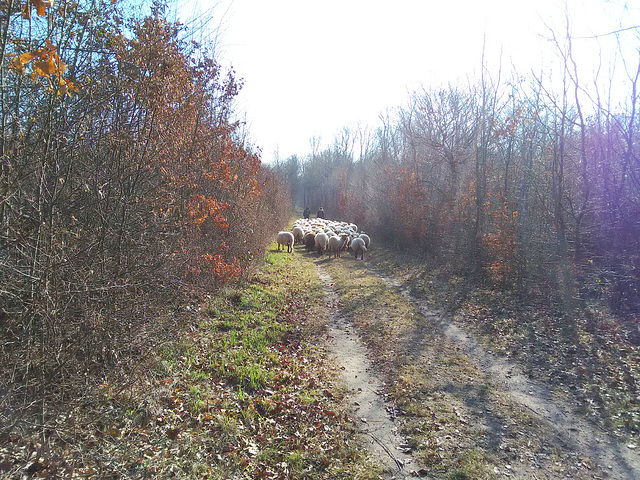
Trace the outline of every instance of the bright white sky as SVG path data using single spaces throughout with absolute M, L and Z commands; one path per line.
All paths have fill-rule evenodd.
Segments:
M 556 56 L 553 46 L 540 35 L 547 36 L 551 25 L 559 32 L 563 31 L 565 4 L 563 0 L 256 0 L 200 0 L 195 8 L 205 12 L 212 7 L 218 25 L 219 54 L 224 65 L 233 65 L 238 77 L 244 78 L 244 87 L 238 100 L 238 109 L 245 118 L 252 143 L 261 148 L 263 161 L 272 162 L 277 156 L 282 160 L 294 154 L 303 157 L 311 152 L 311 138 L 320 138 L 323 146 L 330 145 L 342 127 L 379 126 L 379 113 L 405 104 L 409 93 L 420 86 L 430 87 L 471 81 L 478 78 L 485 41 L 485 61 L 490 72 L 497 73 L 502 59 L 503 72 L 514 65 L 527 76 L 532 69 L 539 73 L 542 67 L 547 75 Z M 640 25 L 639 8 L 623 9 L 624 0 L 568 0 L 568 10 L 574 36 L 591 36 L 623 27 Z M 614 36 L 599 40 L 580 40 L 584 62 L 600 58 L 606 63 L 615 58 L 608 44 L 616 41 Z M 622 37 L 633 45 L 634 55 L 629 59 L 632 70 L 637 67 L 638 34 L 631 32 Z

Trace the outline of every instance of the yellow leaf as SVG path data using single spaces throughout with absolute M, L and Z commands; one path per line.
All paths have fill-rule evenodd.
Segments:
M 34 58 L 35 58 L 35 56 L 34 52 L 29 52 L 19 55 L 20 62 L 23 64 L 25 64 L 27 63 Z
M 59 83 L 58 93 L 57 91 L 58 96 L 71 95 L 71 92 L 79 93 L 79 89 L 69 80 L 66 80 L 59 76 L 58 84 Z
M 20 55 L 15 56 L 15 57 L 11 63 L 11 68 L 20 73 L 23 74 L 25 73 L 25 68 L 29 61 L 31 61 L 35 56 L 33 52 L 28 52 Z

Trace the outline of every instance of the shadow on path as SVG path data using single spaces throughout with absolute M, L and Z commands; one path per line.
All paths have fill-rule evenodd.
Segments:
M 468 333 L 448 320 L 443 314 L 437 312 L 426 303 L 410 295 L 408 288 L 395 280 L 376 271 L 370 264 L 366 266 L 388 285 L 397 289 L 418 308 L 422 316 L 433 322 L 444 336 L 455 343 L 480 370 L 488 381 L 498 386 L 516 403 L 523 406 L 532 414 L 550 427 L 554 433 L 553 443 L 563 448 L 568 448 L 582 455 L 593 459 L 607 470 L 612 478 L 625 479 L 640 479 L 640 458 L 635 449 L 620 444 L 616 438 L 582 416 L 573 412 L 571 405 L 553 397 L 550 388 L 543 383 L 529 379 L 515 363 L 489 353 Z M 405 342 L 406 350 L 415 362 L 419 361 L 425 339 L 429 329 L 419 324 Z M 474 398 L 471 392 L 464 392 L 459 385 L 450 384 L 446 387 L 450 392 L 465 398 L 467 402 L 477 402 L 476 408 L 489 401 L 476 394 L 475 400 L 469 400 L 468 397 Z M 487 417 L 489 429 L 497 433 L 502 427 L 497 418 Z

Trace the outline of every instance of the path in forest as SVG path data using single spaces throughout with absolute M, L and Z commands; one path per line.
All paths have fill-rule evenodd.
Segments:
M 613 436 L 574 411 L 575 407 L 564 401 L 553 397 L 550 387 L 541 382 L 535 381 L 527 377 L 519 366 L 512 362 L 487 352 L 471 335 L 455 325 L 441 313 L 436 311 L 425 302 L 411 295 L 408 288 L 399 282 L 376 271 L 371 265 L 367 264 L 369 269 L 390 286 L 399 290 L 401 294 L 411 300 L 425 318 L 435 321 L 443 335 L 459 346 L 462 350 L 478 367 L 491 383 L 499 387 L 515 402 L 525 407 L 537 418 L 549 426 L 556 436 L 553 440 L 559 447 L 577 452 L 581 455 L 594 459 L 614 479 L 640 479 L 640 457 L 637 445 L 623 445 Z M 418 343 L 411 347 L 417 352 L 422 348 Z M 415 338 L 425 337 L 418 333 Z
M 354 330 L 352 320 L 340 312 L 339 297 L 335 289 L 333 280 L 322 264 L 316 263 L 317 272 L 326 294 L 328 307 L 331 311 L 329 329 L 329 349 L 334 358 L 335 364 L 341 368 L 345 385 L 351 393 L 350 403 L 357 415 L 360 428 L 368 443 L 371 453 L 394 473 L 388 478 L 409 480 L 421 478 L 415 475 L 416 466 L 404 440 L 400 435 L 395 420 L 394 407 L 385 403 L 382 393 L 385 384 L 375 373 L 367 356 L 367 350 Z

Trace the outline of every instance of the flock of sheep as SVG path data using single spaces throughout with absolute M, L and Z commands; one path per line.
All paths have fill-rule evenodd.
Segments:
M 281 231 L 277 235 L 278 250 L 285 247 L 288 252 L 292 252 L 294 244 L 304 244 L 309 252 L 315 250 L 321 255 L 326 253 L 336 258 L 340 257 L 342 252 L 349 250 L 353 252 L 357 259 L 359 255 L 362 260 L 370 242 L 370 237 L 362 232 L 358 233 L 357 224 L 328 220 L 320 218 L 310 219 L 303 218 L 295 221 L 291 231 Z

